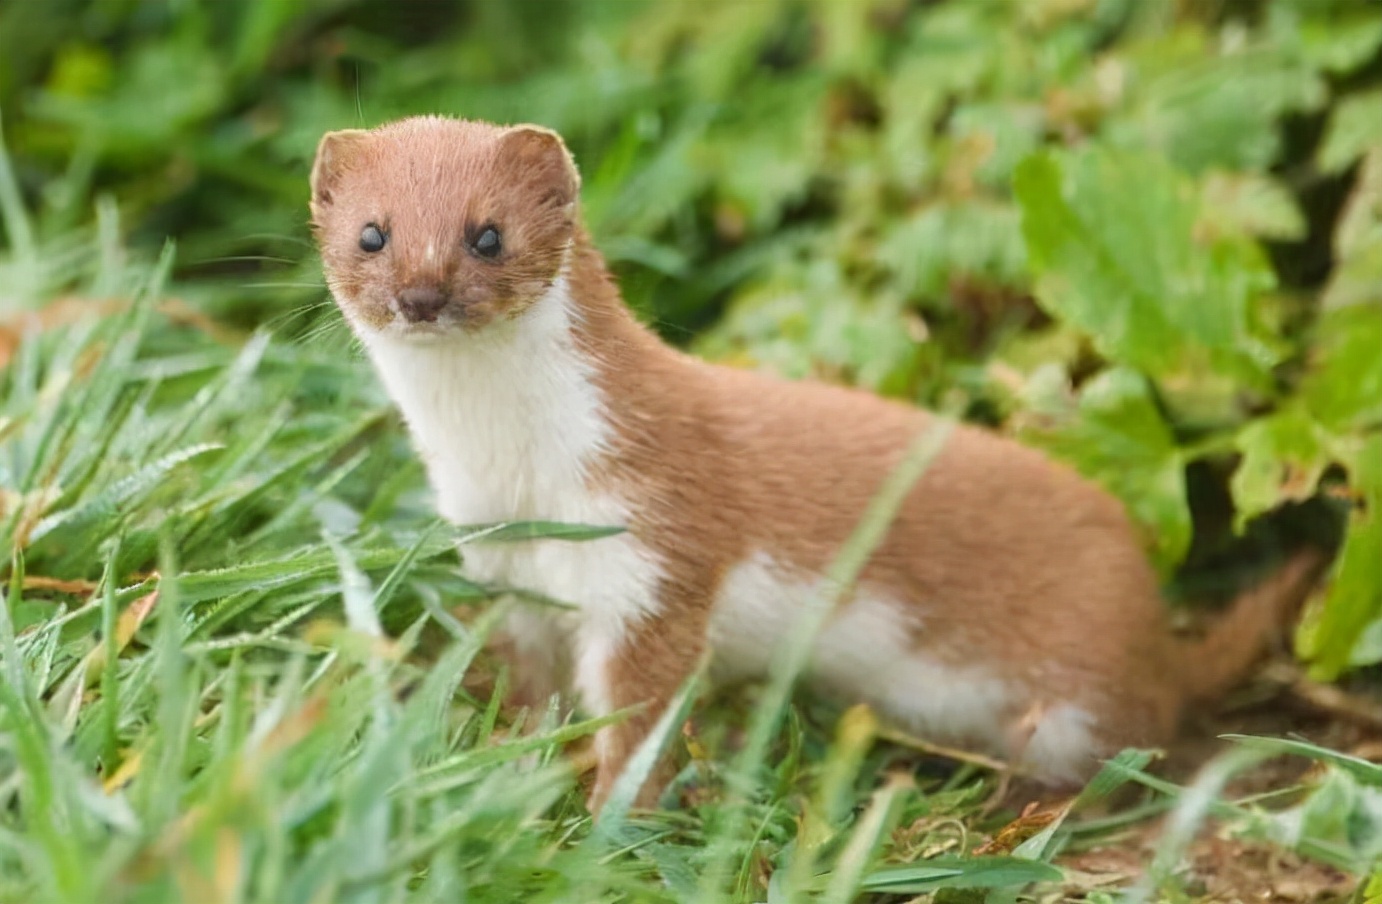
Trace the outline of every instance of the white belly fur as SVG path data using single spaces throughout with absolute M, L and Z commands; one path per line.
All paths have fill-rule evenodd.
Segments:
M 826 622 L 816 639 L 805 679 L 824 692 L 847 702 L 866 702 L 892 723 L 936 742 L 957 744 L 1005 756 L 1011 754 L 1013 716 L 1030 698 L 1030 693 L 1004 680 L 995 670 L 981 663 L 962 667 L 947 665 L 917 649 L 913 639 L 926 624 L 907 621 L 904 608 L 877 588 L 863 587 Z M 819 581 L 776 563 L 770 556 L 759 552 L 732 569 L 723 584 L 711 619 L 710 642 L 715 654 L 715 674 L 721 680 L 739 680 L 766 676 L 778 646 L 789 636 L 800 611 L 819 589 Z M 1076 705 L 1063 702 L 1046 710 L 1020 754 L 1024 765 L 1048 780 L 1076 780 L 1089 771 L 1092 746 L 1090 715 Z

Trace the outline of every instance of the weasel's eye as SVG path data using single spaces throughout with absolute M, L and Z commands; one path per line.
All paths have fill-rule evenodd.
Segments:
M 487 258 L 495 258 L 502 249 L 501 235 L 495 227 L 489 226 L 483 230 L 473 244 L 474 251 L 481 256 Z
M 373 253 L 382 250 L 386 244 L 387 236 L 376 224 L 370 223 L 365 226 L 360 236 L 359 244 L 361 249 L 366 252 Z

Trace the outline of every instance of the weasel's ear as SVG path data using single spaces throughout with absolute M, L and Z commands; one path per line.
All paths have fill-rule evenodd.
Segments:
M 573 158 L 559 135 L 553 131 L 536 125 L 519 125 L 510 127 L 501 139 L 503 152 L 506 162 L 516 165 L 527 181 L 543 191 L 542 203 L 562 208 L 570 207 L 577 201 L 580 185 L 580 176 Z
M 319 143 L 310 177 L 311 191 L 311 205 L 313 209 L 330 205 L 333 201 L 333 190 L 337 185 L 341 174 L 369 134 L 366 130 L 351 129 L 326 133 Z

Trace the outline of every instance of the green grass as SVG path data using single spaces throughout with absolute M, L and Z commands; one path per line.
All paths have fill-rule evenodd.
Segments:
M 1176 807 L 1151 875 L 1174 888 L 1176 855 L 1207 812 L 1239 830 L 1361 874 L 1382 849 L 1382 769 L 1302 744 L 1291 749 L 1327 764 L 1288 813 L 1215 799 L 1220 783 L 1266 742 L 1251 742 L 1185 792 L 1145 775 L 1137 758 L 1110 767 L 1071 816 L 1006 856 L 972 856 L 978 840 L 1005 820 L 980 814 L 994 778 L 971 770 L 915 783 L 895 750 L 875 744 L 871 717 L 854 711 L 838 723 L 794 708 L 785 680 L 769 686 L 749 715 L 721 706 L 699 723 L 711 756 L 693 761 L 680 781 L 697 803 L 654 815 L 626 815 L 617 794 L 608 820 L 593 828 L 565 750 L 601 723 L 555 723 L 550 713 L 526 736 L 504 721 L 494 699 L 462 689 L 502 604 L 460 577 L 451 542 L 522 541 L 557 529 L 538 524 L 487 532 L 438 526 L 419 495 L 420 476 L 363 362 L 262 336 L 230 346 L 160 315 L 172 253 L 149 265 L 128 261 L 107 228 L 70 242 L 72 258 L 90 263 L 74 290 L 91 297 L 118 285 L 132 302 L 124 311 L 31 334 L 6 369 L 3 417 L 6 537 L 14 556 L 0 623 L 0 789 L 0 900 L 33 902 L 188 901 L 844 901 L 968 888 L 994 902 L 1061 886 L 1053 855 L 1108 830 L 1081 825 L 1080 812 L 1121 782 L 1145 782 L 1153 810 Z M 11 250 L 4 266 L 38 269 L 48 247 Z M 845 584 L 873 541 L 865 534 L 840 559 Z M 751 732 L 734 754 L 725 730 L 746 718 Z M 448 609 L 469 600 L 479 615 L 462 623 Z M 917 449 L 919 468 L 936 441 L 928 436 Z M 91 582 L 59 590 L 44 578 Z M 676 739 L 677 722 L 666 721 L 663 742 Z M 865 528 L 886 519 L 886 501 Z
M 1158 775 L 1148 754 L 1126 752 L 1048 822 L 985 809 L 1000 778 L 972 763 L 946 767 L 885 735 L 865 710 L 838 712 L 792 692 L 793 658 L 765 687 L 697 709 L 687 734 L 669 717 L 655 740 L 690 758 L 658 814 L 627 813 L 636 769 L 592 826 L 576 752 L 601 723 L 501 712 L 493 688 L 507 680 L 482 649 L 505 598 L 465 578 L 467 544 L 599 536 L 598 526 L 439 524 L 400 423 L 327 301 L 304 230 L 307 159 L 321 131 L 423 110 L 545 122 L 566 133 L 583 167 L 585 214 L 635 306 L 675 340 L 709 356 L 859 383 L 1015 432 L 1072 462 L 1125 499 L 1169 578 L 1247 563 L 1232 530 L 1278 527 L 1281 502 L 1346 495 L 1358 504 L 1333 508 L 1341 559 L 1297 639 L 1297 656 L 1317 677 L 1375 693 L 1382 605 L 1382 355 L 1378 256 L 1382 139 L 1366 113 L 1377 99 L 1382 13 L 1361 3 L 1287 0 L 1267 4 L 866 2 L 644 3 L 576 0 L 558 7 L 459 1 L 435 5 L 427 29 L 359 2 L 50 2 L 0 6 L 0 99 L 9 150 L 0 166 L 0 530 L 9 553 L 0 630 L 0 902 L 701 901 L 1111 900 L 1067 859 L 1102 844 L 1136 852 L 1147 874 L 1116 883 L 1131 900 L 1190 901 L 1208 893 L 1187 860 L 1209 828 L 1364 880 L 1382 854 L 1382 773 L 1374 763 L 1298 740 L 1240 738 L 1184 788 Z M 1244 796 L 1229 781 L 1271 754 L 1310 759 L 1316 770 Z M 886 497 L 837 565 L 846 584 L 886 510 Z M 1357 898 L 1382 901 L 1381 876 Z

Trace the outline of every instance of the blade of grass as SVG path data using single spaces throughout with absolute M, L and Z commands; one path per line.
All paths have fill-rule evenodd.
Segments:
M 116 635 L 117 616 L 115 564 L 119 561 L 120 535 L 116 534 L 111 541 L 100 590 L 102 611 L 101 628 L 105 667 L 100 677 L 100 692 L 103 709 L 101 752 L 102 763 L 108 774 L 113 773 L 120 765 L 118 734 L 121 689 L 116 664 L 119 650 Z
M 1324 748 L 1307 742 L 1290 739 L 1229 734 L 1220 736 L 1242 746 L 1268 754 L 1291 754 L 1331 764 L 1351 774 L 1360 781 L 1373 786 L 1382 786 L 1382 766 L 1364 759 Z
M 701 686 L 709 659 L 703 658 L 698 667 L 683 683 L 649 734 L 640 745 L 614 783 L 588 842 L 596 852 L 611 847 L 627 821 L 635 798 L 655 768 L 671 738 L 685 721 Z
M 1164 828 L 1149 869 L 1129 892 L 1125 900 L 1129 904 L 1144 904 L 1165 887 L 1201 825 L 1217 809 L 1216 805 L 1226 785 L 1233 776 L 1266 758 L 1266 752 L 1239 746 L 1230 750 L 1207 765 L 1192 784 L 1183 791 Z
M 3 118 L 0 116 L 0 215 L 3 219 L 6 235 L 15 258 L 24 261 L 34 261 L 36 251 L 33 232 L 6 146 L 3 128 Z
M 875 793 L 872 800 L 835 865 L 824 894 L 821 899 L 822 904 L 849 904 L 860 892 L 865 872 L 871 864 L 884 837 L 896 827 L 903 793 L 912 787 L 911 781 L 904 777 L 894 777 Z

